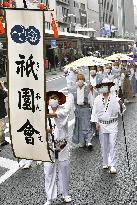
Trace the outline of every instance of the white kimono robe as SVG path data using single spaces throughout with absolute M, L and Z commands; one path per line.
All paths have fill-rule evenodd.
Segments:
M 68 70 L 68 72 L 66 76 L 67 86 L 68 88 L 72 87 L 73 89 L 76 85 L 76 73 L 75 75 L 74 71 L 70 70 Z
M 105 113 L 106 106 L 102 104 L 104 103 L 102 101 L 103 95 L 101 94 L 98 96 L 97 96 L 94 102 L 91 118 L 91 121 L 94 122 L 99 122 L 99 120 L 106 121 L 113 120 L 111 119 L 118 118 L 118 114 L 121 113 L 120 110 L 120 106 L 118 101 L 121 99 L 115 96 L 117 95 L 112 94 L 108 95 L 110 96 L 110 100 L 107 111 Z M 105 133 L 109 133 L 118 132 L 118 121 L 117 121 L 110 124 L 100 124 L 100 132 Z M 125 107 L 123 104 L 123 112 L 125 111 Z
M 100 120 L 103 121 L 110 121 L 110 120 L 118 118 L 118 114 L 121 113 L 120 110 L 120 106 L 118 101 L 121 99 L 115 96 L 117 95 L 111 94 L 109 94 L 110 100 L 108 105 L 108 109 L 106 111 L 106 105 L 104 105 L 102 100 L 103 96 L 104 95 L 100 95 L 95 99 L 93 107 L 93 111 L 91 117 L 91 121 L 99 123 L 100 127 L 99 134 L 99 138 L 101 146 L 101 150 L 103 161 L 103 166 L 115 166 L 116 164 L 116 141 L 118 130 L 118 120 L 109 124 L 104 124 L 99 122 Z M 123 112 L 125 111 L 125 107 L 123 104 Z
M 56 159 L 54 163 L 46 162 L 44 163 L 45 183 L 45 190 L 47 194 L 47 200 L 52 200 L 56 198 L 57 196 L 57 186 L 56 184 L 57 168 L 58 165 L 58 181 L 59 194 L 63 194 L 64 196 L 68 196 L 69 182 L 70 173 L 69 158 L 70 157 L 69 152 L 69 145 L 67 144 L 63 150 L 59 152 L 58 159 Z M 54 129 L 53 130 L 54 138 L 55 140 L 68 139 L 68 119 L 69 115 L 68 112 L 69 110 L 61 106 L 60 105 L 56 112 L 57 116 L 57 118 L 51 118 L 51 122 L 53 126 L 55 125 Z

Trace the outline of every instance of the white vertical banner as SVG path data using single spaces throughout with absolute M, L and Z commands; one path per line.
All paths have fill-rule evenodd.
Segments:
M 44 76 L 43 43 L 44 34 L 43 27 L 43 11 L 17 10 L 8 10 L 7 8 L 6 13 L 7 28 L 8 46 L 8 56 L 9 66 L 8 70 L 9 92 L 9 98 L 10 130 L 13 152 L 16 157 L 22 159 L 28 159 L 46 161 L 50 161 L 46 137 L 45 120 L 46 120 L 45 111 L 45 101 Z

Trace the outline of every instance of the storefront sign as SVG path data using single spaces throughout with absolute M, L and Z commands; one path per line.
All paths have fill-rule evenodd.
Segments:
M 56 48 L 57 47 L 56 42 L 56 40 L 51 40 L 51 48 Z

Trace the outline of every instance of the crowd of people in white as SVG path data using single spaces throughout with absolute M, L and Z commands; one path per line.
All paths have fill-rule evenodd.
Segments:
M 66 203 L 72 200 L 69 194 L 70 174 L 70 153 L 69 142 L 70 138 L 68 132 L 68 122 L 70 114 L 73 112 L 75 116 L 73 135 L 70 141 L 81 148 L 92 151 L 93 147 L 92 141 L 95 136 L 99 136 L 100 146 L 101 144 L 102 164 L 102 168 L 109 171 L 112 175 L 118 173 L 116 168 L 117 162 L 116 155 L 117 147 L 116 143 L 118 132 L 118 114 L 122 115 L 126 109 L 125 103 L 132 102 L 136 96 L 137 90 L 137 65 L 132 63 L 125 63 L 113 62 L 115 63 L 104 66 L 98 66 L 94 65 L 87 68 L 89 72 L 89 80 L 86 81 L 84 74 L 73 68 L 69 68 L 64 70 L 67 83 L 68 94 L 67 98 L 63 93 L 54 90 L 46 93 L 46 104 L 48 104 L 47 125 L 48 141 L 50 150 L 50 153 L 53 163 L 49 162 L 44 162 L 45 184 L 45 189 L 47 196 L 47 201 L 44 205 L 51 205 L 53 200 L 57 198 L 57 193 L 62 194 L 63 199 Z M 0 126 L 0 141 L 3 146 L 7 144 L 4 138 L 3 131 L 4 133 L 3 125 L 6 114 L 6 110 L 4 108 L 4 114 L 1 113 Z M 19 164 L 21 168 L 28 168 L 32 165 L 32 160 L 21 160 Z M 1 82 L 0 93 L 2 101 L 7 97 L 7 91 Z M 57 187 L 56 180 L 57 172 L 59 182 Z

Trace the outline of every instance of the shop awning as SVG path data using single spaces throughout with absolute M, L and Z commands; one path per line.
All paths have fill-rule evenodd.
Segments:
M 100 37 L 96 37 L 95 40 L 102 41 L 108 41 L 121 42 L 134 42 L 134 40 L 127 39 L 117 38 L 108 38 Z
M 59 36 L 63 36 L 70 37 L 80 38 L 89 39 L 90 37 L 85 35 L 72 33 L 64 32 L 59 31 Z M 45 29 L 45 34 L 49 34 L 53 35 L 53 33 L 54 35 L 53 30 L 51 30 Z
M 93 28 L 86 28 L 78 27 L 80 28 L 75 28 L 75 31 L 80 32 L 95 32 L 97 31 Z

